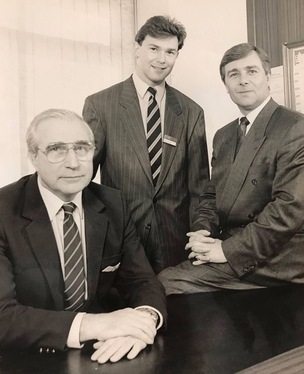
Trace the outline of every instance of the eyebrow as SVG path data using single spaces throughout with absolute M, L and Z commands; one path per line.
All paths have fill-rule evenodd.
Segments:
M 151 47 L 162 48 L 158 45 L 153 43 L 149 43 L 151 44 L 149 44 L 147 45 Z M 169 51 L 178 51 L 178 49 L 174 48 L 169 48 L 165 50 Z
M 247 67 L 246 65 L 244 69 L 246 70 L 250 70 L 254 68 L 255 69 L 260 69 L 260 67 L 256 65 L 248 65 Z M 228 74 L 232 72 L 236 72 L 241 70 L 244 68 L 238 69 L 240 68 L 234 68 L 232 69 L 228 71 L 227 70 L 227 74 Z

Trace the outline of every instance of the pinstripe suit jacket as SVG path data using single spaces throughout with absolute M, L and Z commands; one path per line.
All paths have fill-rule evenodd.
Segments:
M 193 230 L 204 228 L 210 230 L 213 236 L 224 239 L 222 247 L 228 262 L 238 276 L 252 283 L 267 286 L 289 282 L 304 283 L 304 146 L 304 116 L 278 105 L 271 99 L 258 115 L 244 141 L 234 161 L 238 121 L 235 120 L 218 131 L 214 137 L 211 181 L 203 195 L 193 223 Z
M 83 114 L 84 118 L 93 130 L 97 144 L 97 153 L 94 160 L 95 170 L 101 165 L 101 182 L 105 184 L 122 190 L 131 209 L 132 216 L 152 267 L 157 272 L 168 266 L 174 266 L 186 258 L 184 247 L 187 241 L 186 234 L 189 229 L 189 220 L 195 207 L 204 184 L 209 178 L 209 171 L 205 132 L 204 114 L 202 108 L 186 96 L 166 84 L 166 96 L 164 134 L 176 138 L 176 146 L 163 143 L 163 151 L 161 172 L 155 189 L 153 185 L 144 129 L 139 102 L 132 77 L 125 81 L 90 96 L 86 99 Z

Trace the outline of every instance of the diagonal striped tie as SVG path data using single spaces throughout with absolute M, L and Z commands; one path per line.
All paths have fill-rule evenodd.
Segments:
M 85 281 L 83 257 L 81 238 L 76 224 L 73 217 L 73 212 L 76 207 L 74 203 L 67 203 L 62 206 L 64 213 L 63 231 L 64 237 L 64 260 L 65 274 L 64 279 L 65 285 L 65 289 L 64 293 L 65 297 L 65 310 L 75 311 L 83 305 L 85 292 Z
M 148 90 L 151 94 L 148 105 L 147 128 L 147 144 L 150 161 L 151 167 L 152 177 L 154 186 L 156 185 L 160 172 L 161 167 L 162 151 L 162 139 L 161 126 L 160 113 L 158 105 L 155 98 L 156 90 L 149 86 Z
M 247 117 L 241 117 L 239 123 L 237 134 L 237 141 L 235 154 L 235 158 L 241 146 L 246 135 L 247 129 L 247 127 L 250 123 Z

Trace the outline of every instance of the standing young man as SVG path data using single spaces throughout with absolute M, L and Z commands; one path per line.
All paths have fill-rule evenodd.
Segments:
M 185 29 L 181 24 L 163 16 L 156 16 L 149 19 L 138 32 L 135 39 L 136 70 L 134 74 L 125 81 L 90 96 L 85 101 L 83 116 L 93 131 L 96 141 L 97 151 L 94 161 L 95 174 L 100 165 L 102 183 L 122 190 L 131 209 L 132 216 L 147 256 L 156 274 L 166 267 L 176 265 L 188 257 L 183 248 L 187 241 L 186 233 L 200 194 L 205 183 L 209 178 L 209 170 L 203 109 L 189 98 L 165 82 L 166 77 L 171 73 L 186 36 Z

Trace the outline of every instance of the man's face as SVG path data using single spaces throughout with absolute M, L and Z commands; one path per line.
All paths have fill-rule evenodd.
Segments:
M 154 38 L 148 35 L 143 41 L 141 45 L 136 44 L 136 56 L 137 62 L 136 71 L 139 77 L 150 86 L 158 85 L 164 81 L 167 76 L 171 73 L 178 55 L 178 40 L 176 36 L 161 38 Z
M 71 121 L 56 119 L 47 119 L 40 123 L 37 128 L 37 145 L 39 149 L 36 155 L 29 153 L 30 157 L 33 164 L 41 179 L 42 185 L 64 201 L 71 201 L 79 191 L 88 185 L 91 179 L 93 170 L 92 162 L 92 158 L 85 161 L 80 161 L 77 157 L 73 149 L 69 149 L 64 160 L 57 163 L 50 163 L 47 159 L 46 155 L 39 150 L 45 151 L 49 145 L 56 143 L 72 143 L 81 141 L 88 142 L 94 140 L 90 137 L 90 133 L 87 127 L 78 120 Z
M 244 115 L 247 114 L 256 108 L 268 97 L 269 93 L 270 74 L 266 74 L 262 65 L 262 63 L 258 55 L 254 50 L 245 57 L 227 64 L 224 68 L 225 70 L 225 86 L 232 100 L 239 108 Z

